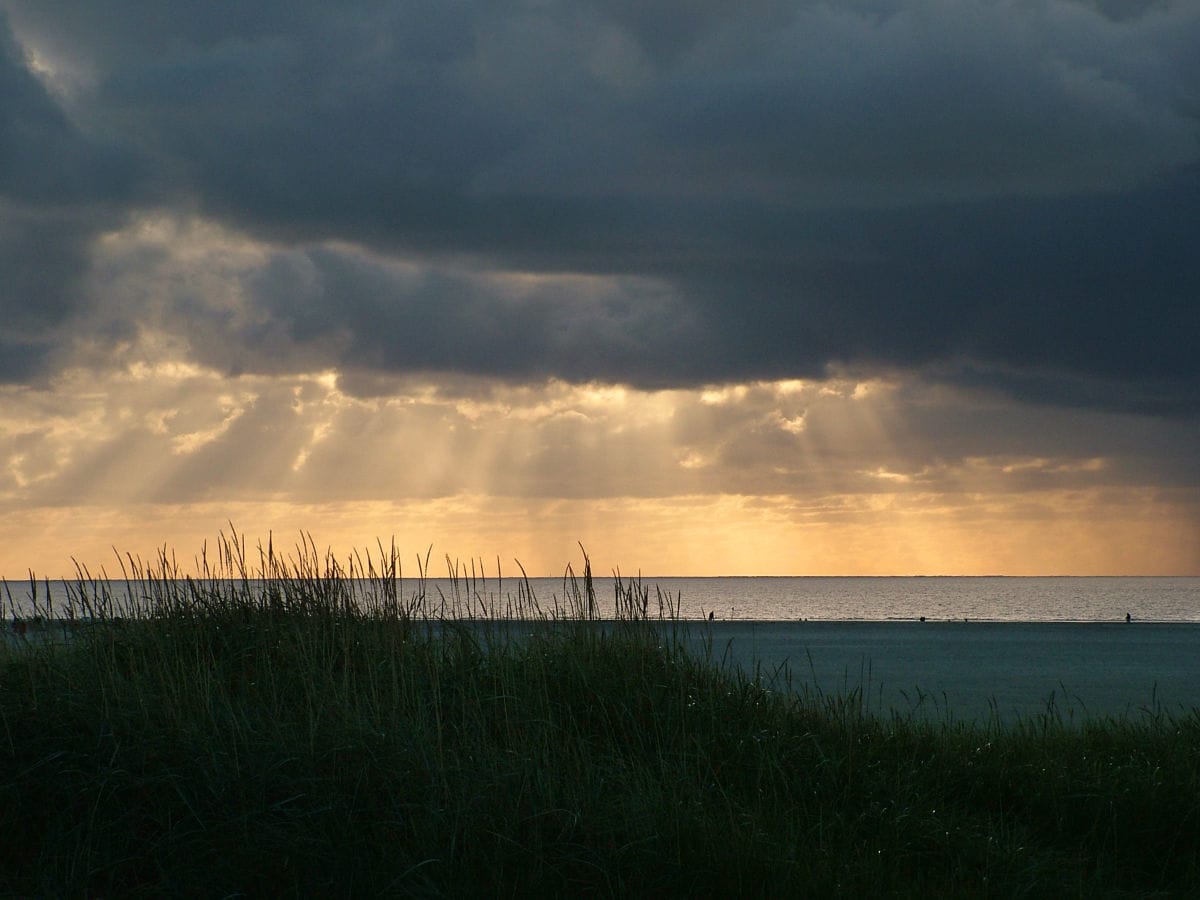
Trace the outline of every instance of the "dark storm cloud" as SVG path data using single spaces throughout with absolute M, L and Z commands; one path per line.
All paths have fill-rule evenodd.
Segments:
M 1164 411 L 1196 409 L 1200 392 L 1200 360 L 1193 343 L 1200 328 L 1200 255 L 1193 252 L 1200 218 L 1200 178 L 1185 174 L 1170 184 L 1133 193 L 1081 198 L 1043 198 L 814 217 L 794 240 L 799 252 L 734 268 L 715 266 L 697 278 L 694 288 L 718 306 L 740 289 L 750 297 L 728 342 L 742 349 L 733 358 L 763 377 L 805 358 L 817 365 L 830 358 L 856 364 L 925 367 L 933 374 L 969 383 L 1002 385 L 1027 399 Z M 844 252 L 805 256 L 806 236 L 816 244 L 823 239 Z M 775 234 L 788 233 L 781 222 Z
M 963 3 L 865 2 L 847 4 L 566 2 L 555 4 L 182 4 L 6 0 L 16 33 L 75 80 L 57 106 L 14 53 L 5 55 L 5 117 L 51 148 L 45 171 L 63 173 L 54 190 L 19 178 L 21 149 L 3 158 L 5 196 L 42 204 L 78 174 L 101 193 L 117 182 L 96 139 L 82 140 L 70 122 L 122 138 L 136 158 L 155 161 L 154 204 L 192 208 L 281 247 L 244 285 L 248 311 L 224 321 L 199 301 L 173 310 L 198 357 L 238 371 L 330 366 L 361 371 L 467 371 L 519 379 L 551 375 L 655 385 L 824 374 L 830 365 L 916 369 L 938 378 L 999 386 L 1026 400 L 1160 412 L 1196 411 L 1200 366 L 1188 340 L 1200 330 L 1200 265 L 1193 250 L 1200 216 L 1200 10 L 1193 4 L 1122 2 Z M 606 285 L 556 276 L 517 291 L 497 271 L 613 277 Z M 57 339 L 33 322 L 25 344 Z M 417 275 L 387 259 L 419 260 Z
M 202 361 L 233 371 L 263 370 L 262 348 L 280 348 L 272 362 L 280 370 L 301 371 L 315 367 L 335 367 L 350 373 L 453 370 L 508 378 L 559 377 L 575 381 L 621 377 L 647 383 L 661 378 L 662 361 L 654 356 L 658 348 L 690 346 L 699 353 L 713 340 L 699 329 L 689 309 L 674 291 L 644 279 L 573 276 L 520 276 L 394 264 L 345 250 L 321 248 L 279 254 L 247 276 L 242 289 L 262 315 L 233 325 L 220 309 L 195 309 L 191 320 L 207 325 L 191 335 L 193 350 Z
M 29 71 L 24 54 L 13 38 L 0 9 L 0 324 L 0 382 L 23 380 L 54 368 L 60 362 L 62 331 L 82 301 L 79 286 L 88 268 L 87 244 L 101 226 L 112 223 L 104 211 L 114 199 L 131 188 L 135 169 L 127 155 L 83 136 Z
M 0 203 L 0 316 L 0 382 L 24 380 L 42 373 L 59 362 L 61 330 L 74 311 L 78 300 L 78 285 L 87 267 L 84 245 L 91 232 L 90 223 L 74 221 L 71 217 L 46 213 L 31 213 L 6 206 Z
M 140 186 L 142 171 L 135 152 L 102 135 L 81 129 L 31 69 L 29 54 L 14 40 L 4 8 L 0 5 L 0 383 L 32 381 L 54 373 L 71 361 L 81 318 L 89 318 L 86 284 L 91 266 L 91 244 L 98 234 L 119 225 Z M 130 323 L 112 317 L 87 337 L 92 343 L 129 338 Z
M 115 148 L 89 139 L 81 134 L 38 79 L 31 74 L 25 54 L 15 40 L 0 8 L 0 195 L 14 203 L 45 205 L 73 205 L 111 199 L 127 192 L 132 184 L 134 169 L 129 157 Z

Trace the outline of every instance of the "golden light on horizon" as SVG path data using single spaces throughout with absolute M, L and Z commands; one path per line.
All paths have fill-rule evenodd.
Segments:
M 951 437 L 957 418 L 977 416 L 976 401 L 887 379 L 760 382 L 650 392 L 617 385 L 524 384 L 404 377 L 369 395 L 353 395 L 337 372 L 227 378 L 197 365 L 141 359 L 101 383 L 81 369 L 46 389 L 5 389 L 4 429 L 11 437 L 0 448 L 0 576 L 21 579 L 29 569 L 53 577 L 71 574 L 73 558 L 94 572 L 112 569 L 118 550 L 149 558 L 166 544 L 185 560 L 232 523 L 251 540 L 287 541 L 306 531 L 340 557 L 393 538 L 413 559 L 432 545 L 440 557 L 520 560 L 531 574 L 556 575 L 579 558 L 579 542 L 601 566 L 660 575 L 859 574 L 1186 574 L 1200 572 L 1200 518 L 1195 490 L 1122 481 L 1121 463 L 1089 445 L 1055 454 L 1020 452 L 1001 404 L 993 412 L 1002 440 Z
M 834 498 L 804 505 L 789 497 L 678 497 L 666 499 L 542 500 L 465 496 L 409 502 L 345 502 L 329 504 L 238 503 L 42 509 L 7 516 L 0 526 L 0 578 L 23 581 L 29 569 L 44 577 L 69 577 L 76 561 L 94 574 L 119 575 L 118 553 L 150 560 L 165 546 L 185 564 L 232 526 L 253 545 L 271 538 L 277 548 L 293 546 L 304 532 L 339 559 L 395 541 L 407 565 L 431 550 L 440 572 L 442 558 L 495 560 L 515 574 L 517 560 L 530 575 L 558 576 L 569 563 L 579 568 L 581 543 L 601 574 L 613 569 L 650 576 L 699 575 L 1107 575 L 1200 574 L 1200 533 L 1186 508 L 1168 498 L 1131 490 L 1120 497 L 1066 493 L 1044 497 L 1033 509 L 1026 497 L 992 497 L 980 502 L 927 496 L 903 498 L 893 494 Z

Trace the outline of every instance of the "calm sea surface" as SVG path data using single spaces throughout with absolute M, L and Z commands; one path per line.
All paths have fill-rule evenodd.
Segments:
M 731 578 L 677 578 L 645 581 L 681 596 L 684 615 L 706 615 L 711 609 L 716 619 L 794 621 L 799 619 L 837 621 L 880 621 L 910 619 L 1034 622 L 1065 621 L 1083 622 L 1123 620 L 1127 612 L 1140 621 L 1200 622 L 1200 577 L 735 577 Z
M 1140 622 L 1200 622 L 1200 577 L 691 577 L 687 578 L 644 578 L 640 584 L 649 591 L 649 611 L 657 611 L 659 591 L 678 605 L 682 618 L 703 618 L 711 611 L 717 621 L 875 621 L 904 620 L 1030 622 L 1123 622 L 1127 613 Z M 496 580 L 404 579 L 397 592 L 406 599 L 423 589 L 430 608 L 505 615 L 518 608 L 523 586 L 515 579 Z M 568 607 L 572 589 L 560 578 L 532 578 L 527 583 L 542 610 Z M 9 581 L 0 595 L 6 613 L 28 614 L 33 611 L 29 583 Z M 594 586 L 601 616 L 613 614 L 614 579 L 596 578 Z M 139 585 L 110 582 L 111 593 L 118 598 L 143 593 Z M 51 581 L 48 589 L 59 610 L 68 598 L 64 582 Z M 38 585 L 38 604 L 46 603 L 45 582 Z

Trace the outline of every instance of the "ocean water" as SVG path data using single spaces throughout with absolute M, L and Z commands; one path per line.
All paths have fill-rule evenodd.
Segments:
M 706 618 L 709 612 L 720 621 L 884 621 L 907 620 L 1028 622 L 1123 622 L 1126 614 L 1145 622 L 1200 622 L 1200 577 L 792 577 L 685 577 L 643 578 L 640 583 L 649 593 L 649 610 L 657 611 L 659 595 L 671 598 L 683 618 Z M 530 579 L 535 596 L 542 605 L 571 596 L 571 587 L 560 579 Z M 473 592 L 489 603 L 506 598 L 516 587 L 515 583 L 498 584 L 494 581 L 475 584 Z M 612 613 L 615 593 L 614 578 L 596 578 L 594 588 L 601 613 Z M 428 595 L 455 596 L 453 583 L 445 579 L 434 579 L 427 586 Z M 471 593 L 459 585 L 458 597 Z
M 1200 622 L 1200 577 L 995 577 L 783 577 L 662 579 L 658 584 L 681 595 L 685 612 L 690 613 L 695 604 L 705 615 L 710 609 L 718 619 L 787 621 L 804 620 L 837 621 L 941 620 L 1020 622 L 1122 622 L 1127 612 L 1137 620 L 1161 622 Z
M 1012 622 L 1123 622 L 1127 613 L 1137 622 L 1200 622 L 1200 577 L 797 577 L 687 577 L 641 578 L 640 585 L 648 595 L 648 610 L 655 615 L 661 598 L 685 619 L 713 618 L 718 621 L 777 621 L 881 622 L 906 620 Z M 530 591 L 542 611 L 568 610 L 575 588 L 562 578 L 486 579 L 412 578 L 399 581 L 397 593 L 406 600 L 423 591 L 429 610 L 454 614 L 508 616 L 521 609 Z M 45 607 L 48 594 L 58 615 L 66 609 L 69 585 L 61 581 L 39 582 L 35 593 L 28 582 L 8 581 L 0 589 L 4 615 L 28 615 Z M 599 616 L 612 616 L 617 585 L 612 577 L 593 580 Z M 120 601 L 145 594 L 144 585 L 109 582 L 110 593 Z

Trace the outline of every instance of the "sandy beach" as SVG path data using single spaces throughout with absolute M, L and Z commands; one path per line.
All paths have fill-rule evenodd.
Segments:
M 840 692 L 861 688 L 872 710 L 896 709 L 939 718 L 948 710 L 956 719 L 987 720 L 994 712 L 1004 720 L 1044 712 L 1051 699 L 1063 718 L 1075 720 L 1091 716 L 1142 716 L 1159 709 L 1178 715 L 1200 705 L 1200 624 L 924 622 L 716 622 L 711 625 L 713 657 L 725 657 L 749 671 L 758 665 L 765 676 L 779 672 L 776 684 L 784 686 L 784 670 L 790 671 L 792 689 Z

